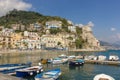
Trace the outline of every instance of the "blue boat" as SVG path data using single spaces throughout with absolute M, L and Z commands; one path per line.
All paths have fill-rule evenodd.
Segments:
M 16 76 L 19 77 L 26 77 L 35 75 L 42 72 L 43 71 L 43 67 L 41 66 L 33 66 L 31 67 L 25 68 L 16 70 Z
M 69 65 L 72 66 L 82 66 L 84 64 L 84 60 L 82 59 L 77 59 L 69 61 Z
M 55 69 L 44 72 L 40 74 L 38 74 L 35 76 L 35 80 L 57 80 L 61 74 L 61 70 L 58 68 L 59 69 Z
M 30 62 L 26 63 L 22 63 L 16 64 L 6 64 L 0 65 L 0 72 L 4 74 L 8 74 L 16 72 L 15 71 L 15 70 L 23 68 L 30 67 L 32 63 Z
M 58 58 L 54 58 L 52 61 L 52 64 L 62 64 L 67 63 L 68 59 L 66 58 L 62 58 L 56 57 Z

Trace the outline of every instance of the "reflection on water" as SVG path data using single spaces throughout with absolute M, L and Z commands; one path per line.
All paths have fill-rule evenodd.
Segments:
M 89 54 L 95 54 L 93 52 L 89 53 L 91 52 L 87 53 L 89 52 L 75 52 L 77 53 L 73 52 L 61 51 L 45 51 L 41 52 L 35 52 L 37 53 L 33 52 L 19 53 L 15 52 L 17 53 L 13 53 L 3 54 L 0 60 L 0 64 L 11 63 L 18 63 L 22 62 L 20 63 L 25 62 L 31 62 L 29 61 L 33 62 L 37 62 L 41 59 L 44 58 L 42 59 L 46 59 L 58 57 L 58 55 L 62 54 L 71 55 L 80 55 L 78 54 L 84 55 L 82 54 L 89 55 L 87 54 L 91 55 Z
M 18 63 L 22 62 L 20 63 L 25 62 L 37 62 L 41 59 L 43 58 L 46 59 L 52 58 L 56 57 L 61 54 L 67 54 L 67 52 L 63 52 L 53 51 L 45 51 L 43 52 L 35 52 L 37 53 L 32 52 L 28 52 L 23 54 L 24 53 L 19 53 L 15 52 L 17 53 L 13 53 L 9 54 L 11 53 L 5 54 L 3 54 L 0 60 L 0 64 L 11 63 Z

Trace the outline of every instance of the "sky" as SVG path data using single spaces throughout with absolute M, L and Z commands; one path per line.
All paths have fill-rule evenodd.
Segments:
M 16 9 L 21 10 L 25 10 L 38 12 L 44 15 L 55 16 L 59 16 L 67 19 L 71 21 L 75 24 L 81 24 L 85 25 L 89 23 L 87 22 L 92 22 L 94 25 L 94 27 L 92 27 L 93 31 L 93 33 L 97 39 L 104 41 L 110 42 L 112 43 L 118 41 L 120 41 L 120 6 L 120 0 L 0 0 L 0 16 L 2 16 L 9 12 L 11 10 L 15 8 Z

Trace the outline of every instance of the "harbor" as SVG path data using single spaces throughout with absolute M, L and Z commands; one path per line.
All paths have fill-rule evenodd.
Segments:
M 32 66 L 35 66 L 38 65 L 39 62 L 41 61 L 41 59 L 50 59 L 50 58 L 56 58 L 56 57 L 60 57 L 63 56 L 63 54 L 67 55 L 68 56 L 71 58 L 71 57 L 74 57 L 75 56 L 79 60 L 79 58 L 82 59 L 84 58 L 84 61 L 86 61 L 84 62 L 84 65 L 81 66 L 81 65 L 79 66 L 77 65 L 75 66 L 75 65 L 74 66 L 70 66 L 70 64 L 68 63 L 61 64 L 61 63 L 60 64 L 53 64 L 53 63 L 42 64 L 44 71 L 54 70 L 53 69 L 60 68 L 62 73 L 61 76 L 59 78 L 60 78 L 60 80 L 73 80 L 74 79 L 74 80 L 80 80 L 81 79 L 81 80 L 93 80 L 93 77 L 97 74 L 99 74 L 99 73 L 106 73 L 106 74 L 112 75 L 112 77 L 114 77 L 116 80 L 119 80 L 119 74 L 117 74 L 120 68 L 119 68 L 119 64 L 120 64 L 119 60 L 118 61 L 108 61 L 109 58 L 109 55 L 111 55 L 111 53 L 109 53 L 109 51 L 106 51 L 106 52 L 79 52 L 79 53 L 78 52 L 62 52 L 62 51 L 61 52 L 59 51 L 57 52 L 57 51 L 54 51 L 54 52 L 50 51 L 49 52 L 33 53 L 31 52 L 31 53 L 26 53 L 26 54 L 23 54 L 23 53 L 18 53 L 15 55 L 14 56 L 9 54 L 3 55 L 3 57 L 0 59 L 0 62 L 1 64 L 8 64 L 8 63 L 25 63 L 29 61 L 32 61 Z M 26 78 L 18 78 L 16 76 L 11 76 L 11 80 L 13 80 L 14 79 L 14 80 L 19 80 L 19 79 L 21 80 L 22 79 L 22 80 L 35 80 L 35 76 L 31 76 Z M 3 74 L 3 75 L 0 75 L 1 77 L 3 77 L 3 78 L 5 77 L 8 78 L 10 76 L 5 74 L 5 75 Z M 106 58 L 103 57 L 99 59 L 97 58 L 96 58 L 96 56 L 98 57 L 98 56 L 101 56 L 102 55 L 106 56 Z M 119 51 L 118 52 L 117 51 L 115 55 L 117 55 L 120 56 L 119 54 Z M 94 58 L 93 58 L 93 55 L 96 55 L 96 56 L 94 56 Z M 91 59 L 91 60 L 87 60 L 87 59 Z M 95 60 L 95 59 L 98 59 L 98 60 Z M 112 65 L 115 65 L 115 66 L 112 66 Z M 17 79 L 14 79 L 14 78 L 17 78 Z M 110 52 L 112 52 L 111 50 Z M 83 56 L 84 54 L 85 56 Z M 90 57 L 88 57 L 89 55 Z M 113 72 L 111 73 L 111 71 Z M 69 75 L 71 75 L 70 77 Z M 4 80 L 4 79 L 1 79 Z M 33 55 L 33 54 L 35 54 Z M 116 74 L 114 75 L 114 74 Z M 76 77 L 76 76 L 78 76 Z M 81 77 L 81 76 L 83 76 Z M 13 77 L 13 79 L 12 78 Z M 9 79 L 10 80 L 10 78 Z M 106 52 L 107 52 L 107 53 Z M 105 53 L 106 53 L 106 54 Z M 61 56 L 60 56 L 61 55 Z M 74 56 L 73 55 L 74 55 Z M 12 57 L 13 56 L 13 57 Z M 70 57 L 71 56 L 71 57 Z M 86 57 L 85 57 L 86 56 Z M 92 56 L 92 57 L 91 57 Z M 105 60 L 104 60 L 105 59 Z M 104 61 L 103 61 L 104 60 Z M 81 63 L 80 63 L 81 64 Z M 99 65 L 100 64 L 100 65 Z M 105 69 L 105 70 L 104 70 Z M 7 76 L 8 76 L 8 77 Z

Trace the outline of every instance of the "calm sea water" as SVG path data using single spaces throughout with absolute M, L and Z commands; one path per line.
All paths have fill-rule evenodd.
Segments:
M 120 66 L 115 66 L 105 65 L 89 64 L 85 64 L 84 66 L 76 67 L 69 67 L 69 65 L 68 64 L 54 65 L 50 64 L 47 64 L 43 65 L 45 71 L 48 70 L 56 68 L 61 68 L 62 72 L 62 74 L 59 79 L 60 80 L 93 80 L 94 76 L 98 74 L 104 73 L 109 75 L 115 78 L 115 80 L 120 80 Z M 17 56 L 11 57 L 10 55 L 6 56 L 3 56 L 0 60 L 0 64 L 9 63 L 18 63 L 32 61 L 34 65 L 37 65 L 40 59 L 43 58 L 52 58 L 57 56 L 63 53 L 61 52 L 56 52 L 50 51 L 48 52 L 34 53 L 24 54 L 24 55 L 22 54 Z M 110 51 L 100 52 L 65 52 L 65 54 L 70 55 L 104 55 L 108 57 L 109 57 L 110 54 L 114 54 L 119 56 L 120 58 L 120 50 L 108 50 Z M 26 79 L 24 80 L 34 80 L 34 77 L 30 77 Z

